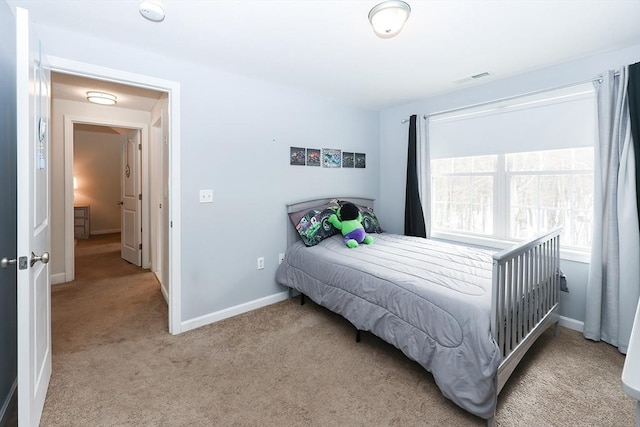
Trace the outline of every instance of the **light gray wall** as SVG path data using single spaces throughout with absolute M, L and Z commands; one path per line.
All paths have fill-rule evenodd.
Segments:
M 278 254 L 286 249 L 286 203 L 307 198 L 337 195 L 356 195 L 378 198 L 380 169 L 378 113 L 349 106 L 337 101 L 282 86 L 254 80 L 196 64 L 156 55 L 150 49 L 142 51 L 54 28 L 36 26 L 46 52 L 50 55 L 179 82 L 181 86 L 181 151 L 182 249 L 182 321 L 188 320 L 284 291 L 274 280 Z M 289 146 L 341 149 L 367 153 L 367 169 L 333 169 L 289 166 Z M 199 189 L 213 189 L 214 203 L 200 205 L 198 198 Z M 256 259 L 259 255 L 265 257 L 265 270 L 256 270 Z
M 591 79 L 604 71 L 640 61 L 640 44 L 626 48 L 575 60 L 540 70 L 487 83 L 384 110 L 380 114 L 380 158 L 384 160 L 380 175 L 380 200 L 377 206 L 377 213 L 383 225 L 391 232 L 402 233 L 404 222 L 404 205 L 408 128 L 408 123 L 403 125 L 400 121 L 407 118 L 412 114 L 428 114 L 472 105 L 499 99 L 557 87 Z M 562 293 L 561 304 L 561 314 L 572 319 L 584 321 L 586 283 L 588 274 L 588 264 L 562 260 L 561 267 L 567 275 L 570 294 Z
M 117 133 L 112 133 L 74 130 L 74 175 L 78 181 L 78 189 L 74 191 L 74 205 L 90 205 L 90 230 L 91 234 L 120 231 L 121 224 L 121 209 L 117 203 L 121 197 L 121 179 L 120 174 L 123 137 Z

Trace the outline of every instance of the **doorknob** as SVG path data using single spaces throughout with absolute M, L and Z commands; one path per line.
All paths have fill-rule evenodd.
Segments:
M 17 263 L 17 259 L 13 259 L 9 260 L 9 259 L 5 257 L 0 260 L 0 268 L 6 268 L 10 265 L 12 265 Z
M 27 268 L 27 258 L 26 256 L 22 256 L 17 259 L 9 259 L 5 257 L 0 260 L 0 268 L 5 269 L 3 268 L 7 268 L 10 265 L 16 264 L 17 262 L 19 270 L 23 270 Z
M 33 267 L 36 262 L 40 261 L 44 264 L 48 263 L 50 259 L 50 256 L 48 252 L 44 252 L 41 256 L 36 256 L 34 252 L 33 251 L 31 255 L 30 266 Z
M 117 204 L 122 206 L 124 203 L 123 201 L 118 201 Z

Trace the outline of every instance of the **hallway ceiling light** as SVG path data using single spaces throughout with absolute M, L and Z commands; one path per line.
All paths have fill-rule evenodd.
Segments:
M 377 5 L 370 10 L 368 17 L 374 31 L 380 38 L 391 38 L 397 35 L 402 29 L 409 16 L 411 9 L 409 5 L 403 1 L 393 0 L 388 0 Z
M 104 105 L 113 105 L 117 103 L 117 97 L 114 95 L 102 92 L 92 91 L 88 91 L 90 92 L 86 92 L 87 100 L 93 103 Z

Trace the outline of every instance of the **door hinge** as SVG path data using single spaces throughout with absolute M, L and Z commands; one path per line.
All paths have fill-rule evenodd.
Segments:
M 139 247 L 140 251 L 142 249 L 142 245 L 140 242 Z
M 28 265 L 28 257 L 24 256 L 20 257 L 19 258 L 19 263 L 18 265 L 20 270 L 24 270 L 27 269 Z
M 172 229 L 173 225 L 173 223 L 171 220 L 170 222 L 170 226 Z
M 138 199 L 141 200 L 142 200 L 142 194 L 139 194 L 139 195 Z
M 142 149 L 142 145 L 140 144 L 138 144 L 138 149 L 141 150 Z

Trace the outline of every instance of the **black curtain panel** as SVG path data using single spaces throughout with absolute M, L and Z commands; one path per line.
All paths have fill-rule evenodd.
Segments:
M 405 235 L 421 237 L 426 237 L 426 230 L 418 186 L 418 179 L 416 161 L 417 127 L 417 115 L 411 115 L 410 120 L 408 146 L 407 173 L 405 207 L 405 226 L 404 224 Z
M 636 188 L 636 194 L 638 214 L 640 218 L 640 62 L 629 66 L 628 97 L 630 119 L 632 140 L 635 154 Z

